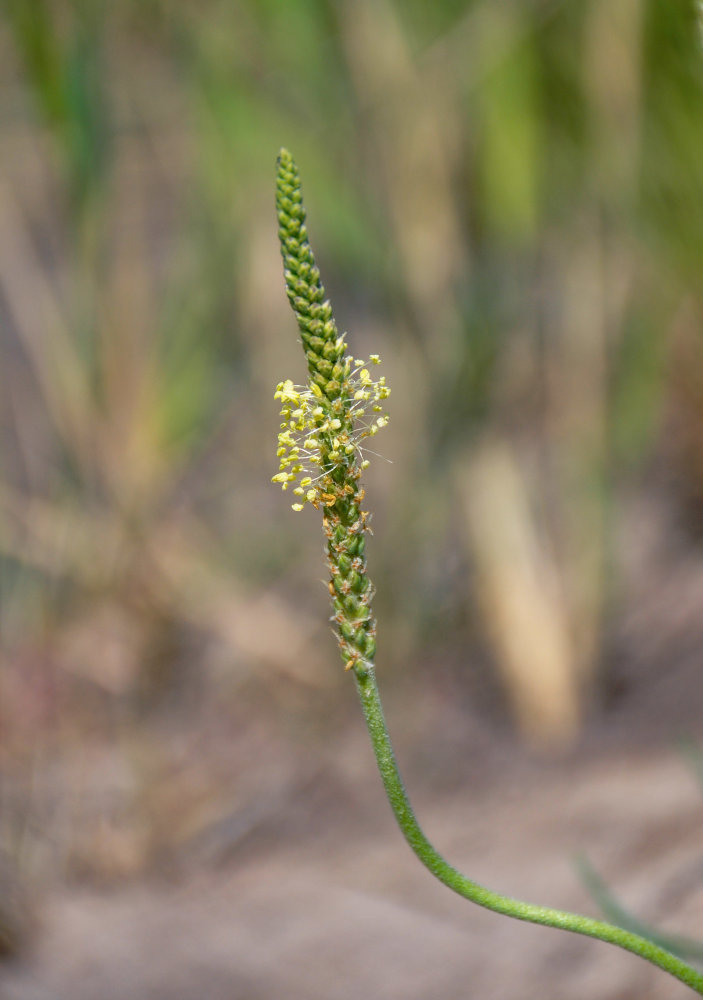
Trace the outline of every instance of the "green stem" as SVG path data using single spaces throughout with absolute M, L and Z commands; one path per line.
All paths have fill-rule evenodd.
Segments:
M 403 835 L 418 858 L 436 878 L 458 894 L 483 907 L 517 919 L 570 931 L 614 944 L 641 957 L 662 969 L 692 988 L 698 995 L 703 995 L 703 974 L 685 963 L 674 955 L 645 938 L 616 926 L 593 918 L 519 901 L 492 891 L 466 877 L 450 865 L 435 849 L 425 836 L 415 816 L 401 779 L 386 724 L 372 666 L 364 676 L 356 675 L 356 681 L 369 734 L 387 796 Z

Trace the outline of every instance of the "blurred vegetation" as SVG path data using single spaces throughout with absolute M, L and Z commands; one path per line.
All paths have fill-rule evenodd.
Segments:
M 300 716 L 337 697 L 336 654 L 325 630 L 317 523 L 293 517 L 273 487 L 276 381 L 304 374 L 281 280 L 272 200 L 275 155 L 282 144 L 293 150 L 304 178 L 311 236 L 338 319 L 359 352 L 380 351 L 394 389 L 384 462 L 369 471 L 370 506 L 376 511 L 371 570 L 379 589 L 380 661 L 386 678 L 421 667 L 469 675 L 473 663 L 491 665 L 524 735 L 550 745 L 573 739 L 601 682 L 603 637 L 620 598 L 617 543 L 623 496 L 640 489 L 653 463 L 664 463 L 699 533 L 703 480 L 703 357 L 700 274 L 703 266 L 703 59 L 694 3 L 651 0 L 292 0 L 286 4 L 264 0 L 4 0 L 0 30 L 0 341 L 0 610 L 5 839 L 37 852 L 31 823 L 57 809 L 37 778 L 37 760 L 81 756 L 87 740 L 119 735 L 146 801 L 168 764 L 153 765 L 154 719 L 213 711 L 228 733 L 247 723 L 249 708 Z M 125 869 L 172 814 L 161 802 L 134 843 L 123 847 Z M 59 823 L 67 842 L 90 826 L 78 808 Z

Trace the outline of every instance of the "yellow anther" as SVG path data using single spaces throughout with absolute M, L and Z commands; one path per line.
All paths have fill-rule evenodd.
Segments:
M 297 404 L 300 398 L 300 393 L 296 390 L 292 380 L 287 380 L 284 382 L 279 384 L 273 398 L 280 398 L 283 403 L 290 401 Z

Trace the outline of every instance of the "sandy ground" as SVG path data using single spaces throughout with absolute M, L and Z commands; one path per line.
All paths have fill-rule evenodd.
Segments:
M 325 764 L 229 844 L 226 835 L 210 858 L 175 880 L 153 880 L 102 891 L 64 888 L 43 903 L 41 931 L 31 952 L 0 971 L 0 996 L 5 1000 L 184 1000 L 196 997 L 227 1000 L 324 1000 L 474 997 L 484 1000 L 549 997 L 565 1000 L 674 1000 L 692 995 L 688 989 L 636 958 L 603 944 L 549 929 L 536 928 L 484 912 L 442 888 L 417 864 L 395 829 L 372 766 L 370 753 L 357 733 L 345 748 L 340 766 Z M 703 925 L 703 798 L 679 753 L 659 750 L 621 753 L 607 761 L 599 753 L 576 754 L 561 763 L 513 759 L 497 768 L 491 779 L 438 798 L 420 785 L 416 805 L 429 835 L 456 865 L 490 886 L 538 902 L 596 912 L 572 869 L 572 855 L 583 850 L 628 906 L 664 929 L 695 934 Z
M 213 725 L 188 708 L 200 778 L 219 772 L 216 800 L 227 799 L 225 811 L 181 843 L 166 864 L 154 864 L 102 886 L 84 877 L 61 877 L 37 901 L 38 923 L 29 946 L 0 967 L 0 1000 L 320 1000 L 468 998 L 479 1000 L 684 1000 L 692 991 L 639 959 L 600 942 L 495 916 L 452 894 L 432 878 L 413 857 L 394 824 L 347 679 L 340 680 L 339 701 L 351 709 L 341 722 L 299 740 L 244 711 L 250 725 L 233 725 L 225 745 Z M 677 550 L 669 544 L 632 570 L 631 596 L 609 641 L 608 684 L 578 746 L 559 756 L 530 755 L 515 739 L 504 716 L 465 685 L 466 672 L 428 664 L 382 693 L 401 766 L 422 825 L 449 861 L 490 888 L 538 903 L 598 914 L 575 871 L 574 857 L 584 853 L 627 908 L 660 929 L 703 939 L 703 793 L 694 770 L 676 746 L 681 734 L 703 743 L 703 686 L 701 676 L 703 561 L 688 542 Z M 180 791 L 159 778 L 153 787 L 163 843 L 185 810 Z M 103 797 L 109 781 L 110 758 L 95 761 L 95 788 Z

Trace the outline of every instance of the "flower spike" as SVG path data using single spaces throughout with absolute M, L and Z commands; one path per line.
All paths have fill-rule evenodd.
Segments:
M 337 626 L 340 650 L 346 669 L 353 669 L 359 678 L 366 676 L 372 664 L 376 646 L 376 624 L 370 608 L 373 589 L 367 576 L 364 549 L 369 516 L 361 508 L 364 492 L 359 483 L 361 472 L 369 463 L 363 456 L 363 440 L 376 435 L 389 421 L 381 406 L 391 393 L 384 376 L 374 380 L 368 369 L 381 363 L 376 353 L 366 361 L 348 356 L 345 338 L 339 334 L 307 236 L 299 173 L 289 151 L 282 149 L 278 158 L 276 204 L 287 294 L 298 323 L 309 372 L 308 385 L 298 386 L 288 379 L 278 384 L 273 397 L 281 401 L 281 422 L 278 443 L 279 470 L 272 480 L 286 490 L 292 486 L 296 501 L 291 508 L 300 512 L 308 504 L 323 511 L 334 620 Z
M 353 672 L 379 770 L 395 818 L 413 851 L 433 875 L 452 890 L 476 904 L 514 918 L 566 930 L 609 942 L 651 962 L 703 995 L 703 973 L 651 940 L 601 920 L 517 900 L 493 891 L 457 871 L 434 849 L 417 821 L 400 776 L 384 717 L 373 666 L 376 647 L 376 623 L 370 608 L 373 590 L 366 571 L 365 544 L 369 515 L 361 508 L 364 493 L 358 481 L 369 460 L 363 458 L 362 441 L 382 429 L 389 420 L 380 403 L 390 395 L 384 376 L 374 381 L 369 370 L 381 360 L 373 353 L 367 362 L 347 356 L 345 338 L 339 335 L 307 237 L 299 174 L 290 153 L 282 148 L 278 161 L 276 203 L 287 293 L 298 323 L 309 370 L 308 385 L 298 386 L 288 379 L 278 384 L 274 395 L 282 404 L 278 442 L 279 472 L 272 478 L 285 490 L 293 486 L 293 510 L 300 511 L 308 504 L 322 509 L 330 575 L 329 588 L 344 666 Z

